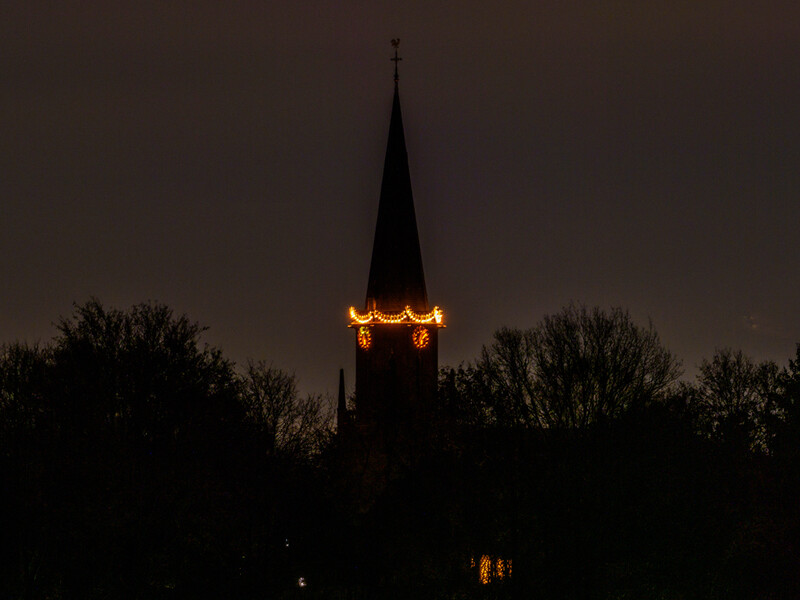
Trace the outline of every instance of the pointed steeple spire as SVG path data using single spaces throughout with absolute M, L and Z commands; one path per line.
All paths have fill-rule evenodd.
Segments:
M 346 402 L 344 378 L 344 369 L 340 369 L 339 376 L 338 398 L 337 405 L 337 430 L 342 433 L 348 424 L 348 414 Z
M 397 79 L 395 79 L 394 94 L 372 257 L 367 290 L 366 305 L 367 310 L 399 311 L 408 306 L 417 311 L 429 310 L 420 248 L 402 120 Z M 395 55 L 395 68 L 399 59 Z

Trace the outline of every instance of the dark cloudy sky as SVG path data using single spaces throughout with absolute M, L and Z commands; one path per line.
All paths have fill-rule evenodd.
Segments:
M 160 301 L 210 327 L 206 339 L 239 363 L 252 356 L 295 371 L 304 391 L 333 392 L 341 365 L 353 386 L 354 333 L 347 329 L 346 307 L 364 302 L 392 93 L 391 37 L 401 37 L 401 96 L 429 299 L 445 309 L 448 326 L 439 339 L 442 364 L 472 359 L 500 325 L 530 326 L 571 301 L 627 308 L 639 323 L 651 318 L 663 340 L 693 374 L 697 363 L 724 345 L 785 364 L 800 338 L 800 6 L 795 2 L 676 1 L 558 2 L 329 2 L 296 0 L 291 2 L 17 2 L 0 9 L 0 342 L 50 340 L 54 321 L 91 296 L 121 309 L 146 300 Z

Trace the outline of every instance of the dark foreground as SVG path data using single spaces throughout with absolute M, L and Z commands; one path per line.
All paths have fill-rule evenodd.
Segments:
M 138 307 L 140 313 L 117 315 L 90 303 L 62 325 L 60 337 L 49 348 L 6 347 L 0 365 L 0 533 L 0 598 L 61 599 L 248 598 L 322 599 L 455 598 L 800 598 L 800 477 L 799 360 L 783 375 L 780 421 L 769 427 L 769 450 L 754 448 L 752 432 L 740 422 L 720 421 L 716 436 L 699 432 L 685 395 L 632 404 L 626 411 L 580 428 L 536 428 L 484 416 L 500 410 L 463 383 L 468 374 L 445 373 L 427 444 L 414 457 L 399 461 L 368 491 L 354 489 L 352 470 L 327 418 L 297 396 L 290 376 L 262 364 L 238 374 L 218 352 L 198 345 L 199 328 L 159 307 Z

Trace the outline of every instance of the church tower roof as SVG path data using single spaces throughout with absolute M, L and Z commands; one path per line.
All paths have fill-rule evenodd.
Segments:
M 414 206 L 400 104 L 397 75 L 395 70 L 395 86 L 373 249 L 367 289 L 366 310 L 399 311 L 407 307 L 417 311 L 427 312 L 429 309 Z
M 401 465 L 413 464 L 427 445 L 438 386 L 438 331 L 444 326 L 442 309 L 428 304 L 412 191 L 397 81 L 397 46 L 400 41 L 394 38 L 395 86 L 366 299 L 366 312 L 349 307 L 349 326 L 355 330 L 356 371 L 353 410 L 348 409 L 342 379 L 338 409 L 342 446 L 350 451 L 362 499 L 371 503 L 376 494 Z

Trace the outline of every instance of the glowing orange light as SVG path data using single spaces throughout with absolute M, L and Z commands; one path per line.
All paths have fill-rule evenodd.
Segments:
M 498 578 L 502 579 L 506 576 L 511 576 L 512 572 L 512 563 L 511 559 L 504 560 L 501 558 L 496 560 L 496 569 Z
M 483 584 L 488 584 L 494 581 L 501 580 L 512 575 L 512 559 L 494 558 L 488 555 L 482 555 L 477 563 L 479 581 Z M 477 562 L 472 557 L 470 565 L 474 568 Z
M 404 310 L 395 313 L 391 312 L 384 312 L 376 310 L 361 312 L 354 307 L 350 307 L 349 314 L 351 321 L 350 326 L 356 326 L 374 323 L 389 324 L 397 324 L 401 323 L 410 324 L 429 324 L 444 327 L 443 320 L 443 312 L 438 306 L 428 313 L 419 313 L 406 306 Z
M 479 568 L 479 579 L 482 584 L 488 584 L 491 580 L 492 562 L 490 557 L 486 555 L 482 555 L 480 559 Z
M 417 326 L 414 330 L 412 334 L 412 340 L 415 346 L 419 349 L 425 348 L 430 342 L 430 334 L 427 328 L 421 326 Z
M 358 331 L 357 338 L 359 347 L 365 350 L 371 346 L 372 339 L 372 335 L 369 327 L 361 326 Z

